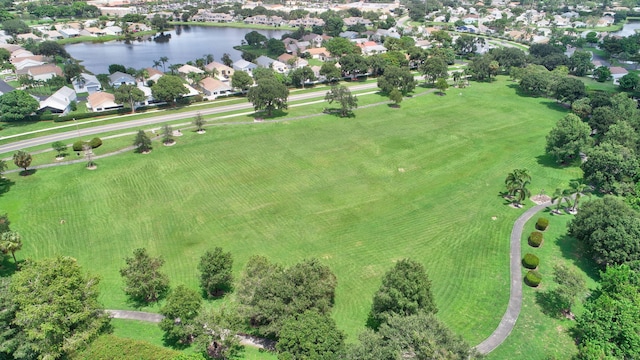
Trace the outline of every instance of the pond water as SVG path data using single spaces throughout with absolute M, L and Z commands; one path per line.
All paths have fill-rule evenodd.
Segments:
M 630 21 L 625 24 L 622 29 L 616 32 L 611 33 L 612 35 L 625 37 L 633 35 L 637 32 L 635 31 L 640 29 L 640 22 L 638 22 Z
M 178 26 L 175 30 L 164 32 L 171 37 L 166 37 L 161 41 L 155 41 L 151 38 L 141 41 L 135 40 L 129 43 L 122 41 L 115 41 L 103 43 L 84 43 L 68 45 L 64 47 L 72 57 L 80 61 L 93 74 L 108 73 L 108 65 L 113 64 L 120 64 L 138 69 L 153 66 L 154 62 L 164 56 L 168 57 L 168 62 L 165 66 L 194 60 L 208 54 L 213 54 L 216 61 L 220 61 L 223 54 L 228 52 L 234 61 L 241 58 L 241 52 L 232 48 L 240 44 L 245 35 L 254 30 L 241 28 L 192 26 Z M 281 30 L 256 30 L 267 37 L 280 39 L 287 31 Z

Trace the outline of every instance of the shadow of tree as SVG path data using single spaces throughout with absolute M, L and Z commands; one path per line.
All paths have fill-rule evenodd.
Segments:
M 15 182 L 5 178 L 0 178 L 0 196 L 1 196 L 9 191 L 11 187 L 15 184 Z
M 341 109 L 339 108 L 324 108 L 323 113 L 330 115 L 332 115 L 339 118 L 355 118 L 355 114 L 351 111 L 348 112 L 346 116 L 342 116 Z
M 600 278 L 599 269 L 588 255 L 586 250 L 581 242 L 567 234 L 556 238 L 556 244 L 560 249 L 564 258 L 569 260 L 588 275 L 591 279 L 597 280 Z
M 555 318 L 562 318 L 562 311 L 564 310 L 565 306 L 564 302 L 557 292 L 553 290 L 549 290 L 547 291 L 536 292 L 535 297 L 535 301 L 540 307 L 543 313 L 548 316 Z
M 19 172 L 19 176 L 29 176 L 34 175 L 37 171 L 37 169 L 26 169 L 28 170 L 23 170 Z
M 288 113 L 283 111 L 279 109 L 275 109 L 277 110 L 273 110 L 272 114 L 270 116 L 263 110 L 256 111 L 253 115 L 249 115 L 254 118 L 254 120 L 258 121 L 266 119 L 274 119 L 284 117 L 288 115 Z
M 12 260 L 10 261 L 10 257 L 4 257 L 0 263 L 0 277 L 7 277 L 12 276 L 15 272 L 19 270 L 19 269 L 20 264 L 24 261 L 18 261 L 18 264 L 15 264 Z

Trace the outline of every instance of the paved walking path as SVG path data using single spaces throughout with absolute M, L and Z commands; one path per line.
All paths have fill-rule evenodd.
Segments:
M 153 323 L 159 323 L 164 317 L 162 314 L 137 311 L 121 310 L 105 310 L 111 318 L 142 321 Z M 253 347 L 272 351 L 275 350 L 276 342 L 272 340 L 244 334 L 237 334 L 241 345 Z
M 551 205 L 551 202 L 546 202 L 535 206 L 527 210 L 515 221 L 510 238 L 510 295 L 507 309 L 503 317 L 498 326 L 490 336 L 474 348 L 482 354 L 488 354 L 499 346 L 508 336 L 514 328 L 522 306 L 522 285 L 523 281 L 521 269 L 521 239 L 524 226 L 528 220 L 541 210 Z

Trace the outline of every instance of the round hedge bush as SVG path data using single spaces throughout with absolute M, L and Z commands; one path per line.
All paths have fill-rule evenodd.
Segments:
M 537 230 L 544 231 L 546 230 L 549 224 L 549 220 L 546 218 L 541 217 L 541 218 L 538 219 L 535 226 Z
M 525 277 L 525 283 L 529 286 L 533 287 L 537 287 L 540 284 L 541 280 L 541 276 L 538 272 L 534 270 L 529 270 Z
M 543 241 L 543 235 L 540 231 L 535 231 L 530 234 L 528 241 L 530 246 L 535 247 L 540 247 Z
M 93 150 L 94 149 L 100 147 L 103 143 L 101 139 L 97 137 L 91 139 L 89 143 L 89 144 Z
M 525 268 L 530 269 L 535 269 L 538 267 L 539 263 L 539 259 L 536 255 L 528 253 L 524 256 L 522 263 Z
M 87 144 L 83 141 L 79 140 L 79 141 L 74 142 L 72 146 L 73 150 L 73 151 L 80 152 L 78 151 L 83 151 L 83 148 L 84 144 Z

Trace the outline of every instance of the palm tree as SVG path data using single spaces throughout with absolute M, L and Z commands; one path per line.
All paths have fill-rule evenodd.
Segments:
M 515 200 L 514 205 L 518 206 L 522 204 L 525 199 L 531 196 L 531 192 L 530 191 L 527 187 L 530 183 L 530 181 L 524 181 L 520 183 L 519 183 L 517 187 L 514 191 Z
M 561 214 L 560 210 L 562 202 L 566 202 L 570 207 L 571 205 L 571 201 L 572 199 L 569 191 L 570 190 L 557 188 L 555 191 L 551 200 L 553 202 L 551 203 L 556 202 L 556 210 L 553 211 L 557 214 Z
M 18 264 L 15 256 L 15 252 L 21 249 L 22 245 L 21 236 L 16 232 L 12 231 L 8 231 L 3 233 L 0 241 L 0 249 L 4 254 L 9 252 L 13 255 L 14 263 Z
M 184 64 L 171 64 L 169 67 L 170 70 L 172 75 L 175 75 L 175 72 Z
M 153 62 L 153 68 L 159 69 L 158 68 L 162 65 L 161 61 L 155 60 Z
M 165 70 L 165 65 L 168 61 L 169 60 L 168 57 L 164 56 L 160 57 L 159 61 L 162 63 L 163 67 L 163 73 Z
M 531 180 L 531 176 L 528 169 L 515 169 L 510 173 L 508 174 L 505 180 L 505 184 L 507 188 L 507 192 L 509 196 L 515 196 L 517 191 L 521 186 L 521 184 L 525 182 L 529 183 Z
M 149 77 L 149 73 L 148 70 L 143 68 L 137 71 L 136 72 L 136 77 L 142 82 Z
M 574 201 L 573 206 L 571 209 L 572 212 L 576 212 L 578 208 L 578 204 L 582 196 L 586 196 L 590 198 L 592 190 L 589 186 L 578 181 L 571 181 L 570 184 L 569 193 L 574 197 Z
M 203 57 L 205 60 L 207 65 L 214 61 L 214 57 L 213 54 L 207 54 L 203 55 Z

